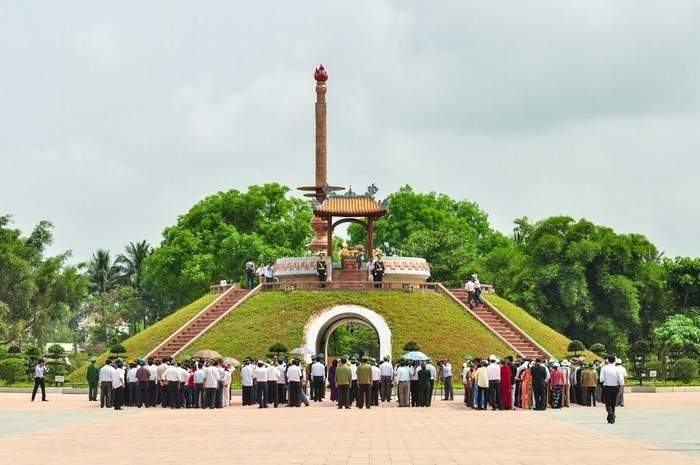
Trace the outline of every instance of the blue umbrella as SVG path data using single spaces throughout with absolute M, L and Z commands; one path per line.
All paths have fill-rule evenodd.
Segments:
M 422 352 L 418 351 L 412 351 L 403 355 L 401 358 L 408 360 L 417 361 L 423 361 L 431 359 L 427 355 Z

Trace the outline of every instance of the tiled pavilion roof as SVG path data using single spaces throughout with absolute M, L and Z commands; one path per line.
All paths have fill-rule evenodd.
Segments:
M 321 217 L 335 216 L 356 217 L 380 217 L 387 213 L 387 208 L 368 195 L 348 196 L 329 196 L 319 205 L 314 208 L 314 214 Z

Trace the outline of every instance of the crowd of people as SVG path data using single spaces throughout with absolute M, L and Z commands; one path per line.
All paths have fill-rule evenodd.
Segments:
M 369 409 L 396 396 L 399 407 L 430 407 L 435 394 L 448 401 L 454 399 L 452 366 L 449 360 L 439 360 L 435 366 L 431 360 L 400 360 L 393 366 L 388 356 L 378 363 L 374 358 L 342 356 L 333 360 L 327 368 L 322 357 L 316 357 L 309 365 L 298 359 L 287 361 L 280 358 L 245 360 L 240 370 L 242 405 L 263 408 L 284 406 L 295 407 L 325 400 L 328 390 L 330 401 L 337 403 L 337 409 L 362 408 Z M 597 402 L 605 402 L 609 422 L 615 423 L 615 406 L 624 406 L 623 388 L 627 374 L 619 358 L 609 357 L 606 365 L 578 360 L 573 364 L 567 360 L 514 359 L 510 356 L 500 359 L 493 355 L 485 359 L 475 358 L 464 363 L 461 375 L 464 388 L 464 405 L 475 410 L 495 410 L 563 408 L 572 405 L 595 406 Z M 236 368 L 218 360 L 165 361 L 140 359 L 132 363 L 125 363 L 120 359 L 113 359 L 98 369 L 94 361 L 88 370 L 89 400 L 97 401 L 98 385 L 100 406 L 120 410 L 123 406 L 185 408 L 223 408 L 231 405 L 233 375 Z

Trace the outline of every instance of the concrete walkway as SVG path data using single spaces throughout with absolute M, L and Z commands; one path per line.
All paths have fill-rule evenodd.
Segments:
M 338 410 L 328 402 L 295 409 L 287 408 L 261 410 L 239 406 L 213 411 L 128 408 L 120 412 L 100 408 L 81 396 L 52 394 L 47 402 L 30 402 L 26 394 L 0 394 L 0 447 L 3 464 L 122 464 L 135 463 L 268 465 L 289 464 L 328 465 L 417 464 L 585 465 L 658 464 L 669 465 L 700 464 L 700 393 L 670 393 L 666 394 L 626 394 L 626 407 L 620 410 L 616 425 L 607 425 L 603 408 L 574 407 L 562 410 L 497 412 L 466 410 L 460 402 L 435 401 L 431 408 L 401 409 L 394 403 L 369 410 Z

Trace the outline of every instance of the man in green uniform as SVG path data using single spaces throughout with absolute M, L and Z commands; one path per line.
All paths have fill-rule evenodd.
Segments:
M 343 356 L 340 360 L 340 363 L 336 369 L 336 378 L 335 382 L 338 389 L 338 409 L 350 409 L 349 392 L 352 375 L 351 370 L 347 363 L 347 357 Z
M 88 367 L 87 372 L 87 380 L 89 387 L 89 401 L 97 401 L 97 390 L 99 378 L 99 370 L 95 364 L 96 360 L 94 357 L 90 359 L 91 363 Z
M 372 381 L 372 369 L 368 362 L 368 357 L 363 355 L 361 364 L 357 369 L 357 380 L 359 389 L 359 393 L 357 401 L 357 408 L 363 408 L 364 405 L 369 410 L 371 405 L 370 396 Z

